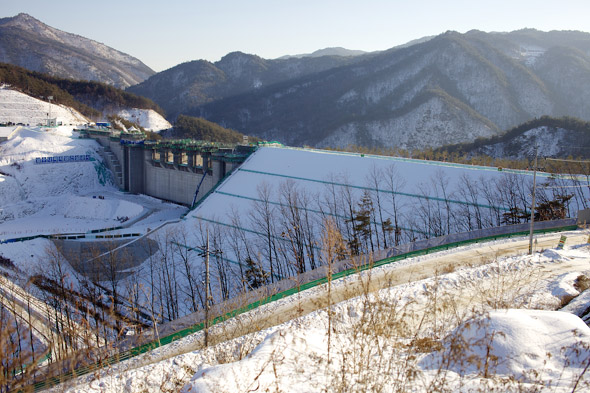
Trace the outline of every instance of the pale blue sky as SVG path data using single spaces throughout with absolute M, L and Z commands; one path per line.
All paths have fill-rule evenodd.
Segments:
M 0 17 L 11 17 L 23 11 L 53 27 L 98 41 L 138 58 L 156 71 L 161 71 L 186 61 L 201 59 L 216 61 L 229 52 L 238 51 L 255 54 L 268 59 L 290 54 L 309 53 L 321 48 L 338 46 L 368 51 L 383 50 L 424 36 L 440 34 L 448 30 L 464 32 L 474 29 L 485 31 L 511 31 L 527 27 L 542 30 L 578 30 L 590 32 L 590 0 L 485 0 L 407 0 L 403 1 L 367 0 L 360 1 L 344 0 L 167 0 L 101 0 L 97 1 L 71 0 L 0 0 Z

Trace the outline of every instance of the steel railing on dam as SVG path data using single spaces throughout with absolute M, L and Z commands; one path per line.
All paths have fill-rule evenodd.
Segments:
M 331 279 L 335 280 L 377 267 L 386 265 L 410 258 L 477 243 L 527 236 L 529 224 L 522 224 L 476 231 L 446 236 L 413 243 L 405 246 L 387 250 L 375 256 L 376 261 L 371 261 L 360 264 L 356 261 L 349 260 L 333 265 Z M 232 299 L 224 304 L 220 303 L 210 312 L 212 316 L 207 326 L 212 326 L 262 306 L 296 294 L 311 288 L 324 284 L 328 281 L 326 265 L 317 269 L 302 274 L 296 277 L 289 278 L 245 294 L 241 300 L 242 306 L 236 307 L 231 312 L 215 313 L 215 310 L 228 310 L 228 304 L 237 304 L 236 300 Z M 175 321 L 176 325 L 184 323 L 188 326 L 180 330 L 167 334 L 160 329 L 162 335 L 158 338 L 118 353 L 103 360 L 80 367 L 58 376 L 35 381 L 33 385 L 34 391 L 39 391 L 72 379 L 132 358 L 173 342 L 204 329 L 205 323 L 200 313 L 195 313 Z M 534 233 L 539 234 L 574 230 L 578 228 L 575 218 L 566 220 L 548 221 L 535 223 Z

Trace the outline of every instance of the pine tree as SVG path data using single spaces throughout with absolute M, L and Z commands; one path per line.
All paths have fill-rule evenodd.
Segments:
M 250 257 L 245 259 L 246 265 L 246 270 L 245 274 L 247 282 L 250 288 L 254 289 L 258 288 L 267 284 L 268 278 L 268 273 L 262 269 L 262 267 L 258 264 Z
M 352 220 L 353 226 L 353 239 L 349 240 L 350 249 L 360 252 L 360 248 L 364 245 L 365 251 L 369 251 L 373 252 L 374 248 L 372 236 L 371 220 L 374 210 L 373 202 L 368 191 L 365 191 L 358 205 L 358 210 L 354 211 L 354 215 Z

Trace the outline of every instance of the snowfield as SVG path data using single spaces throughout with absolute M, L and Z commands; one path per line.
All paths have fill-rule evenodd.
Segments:
M 203 340 L 201 332 L 142 356 L 147 364 L 142 367 L 140 359 L 124 362 L 96 376 L 81 377 L 67 392 L 228 392 L 273 391 L 296 392 L 343 391 L 427 392 L 438 391 L 501 392 L 531 390 L 542 392 L 586 391 L 590 386 L 590 376 L 585 373 L 590 364 L 590 329 L 578 316 L 559 310 L 565 299 L 580 295 L 579 277 L 590 276 L 590 251 L 587 245 L 567 247 L 563 250 L 549 249 L 538 254 L 505 258 L 480 267 L 469 268 L 368 293 L 333 305 L 330 313 L 322 309 L 284 323 L 204 349 L 184 353 L 181 349 Z M 316 291 L 328 296 L 328 286 L 324 285 L 278 302 L 302 303 Z M 370 281 L 372 272 L 332 282 L 332 290 L 348 285 L 352 279 Z M 270 304 L 252 313 L 276 312 L 277 305 Z M 217 329 L 218 334 L 232 331 L 232 320 Z M 396 266 L 379 267 L 395 274 Z M 152 365 L 149 359 L 165 358 Z M 424 258 L 406 263 L 421 264 Z M 63 391 L 63 385 L 53 391 Z M 240 323 L 248 323 L 248 316 Z
M 79 138 L 73 127 L 63 126 L 48 130 L 42 127 L 23 127 L 7 141 L 0 145 L 0 240 L 41 234 L 84 233 L 93 230 L 119 226 L 124 222 L 142 218 L 137 229 L 144 233 L 148 227 L 153 227 L 164 221 L 178 218 L 186 209 L 176 205 L 166 204 L 147 196 L 125 194 L 118 191 L 112 181 L 112 174 L 107 170 L 98 151 L 100 147 L 94 140 Z M 67 156 L 89 156 L 90 161 L 36 164 L 36 158 Z M 14 262 L 20 262 L 18 257 Z
M 553 392 L 585 391 L 590 388 L 586 369 L 590 363 L 590 330 L 576 314 L 583 315 L 590 304 L 590 251 L 587 244 L 588 231 L 568 231 L 565 250 L 556 250 L 559 234 L 536 236 L 538 254 L 500 258 L 527 250 L 528 239 L 522 238 L 470 246 L 402 261 L 343 278 L 263 306 L 210 328 L 212 346 L 203 349 L 203 332 L 196 333 L 156 350 L 54 388 L 61 392 L 147 392 L 346 391 L 426 392 L 441 391 L 474 392 L 531 390 Z M 325 215 L 345 221 L 343 210 L 330 208 L 328 197 L 343 198 L 348 191 L 353 205 L 367 191 L 376 192 L 370 174 L 391 173 L 391 181 L 403 183 L 403 189 L 387 192 L 387 185 L 379 184 L 384 206 L 396 195 L 405 237 L 428 229 L 411 220 L 423 209 L 438 210 L 445 204 L 453 204 L 453 215 L 466 214 L 465 206 L 480 208 L 483 216 L 505 207 L 478 194 L 469 206 L 459 201 L 466 179 L 480 186 L 511 179 L 523 185 L 531 180 L 531 172 L 509 172 L 491 168 L 290 148 L 261 148 L 183 220 L 179 218 L 188 209 L 143 196 L 122 193 L 113 186 L 95 141 L 79 138 L 73 127 L 23 127 L 0 146 L 0 239 L 55 233 L 82 233 L 121 225 L 125 228 L 110 233 L 142 233 L 162 245 L 158 254 L 135 267 L 131 276 L 141 288 L 164 286 L 167 282 L 148 281 L 150 267 L 174 268 L 168 276 L 181 294 L 178 316 L 190 314 L 191 304 L 179 256 L 194 264 L 191 272 L 200 286 L 204 267 L 200 256 L 187 249 L 202 244 L 206 227 L 219 246 L 225 246 L 223 257 L 210 259 L 214 302 L 219 304 L 222 278 L 237 297 L 241 286 L 245 246 L 233 244 L 234 229 L 240 228 L 246 246 L 260 244 L 261 225 L 253 217 L 263 198 L 267 198 L 277 227 L 276 244 L 287 242 L 280 232 L 288 190 L 298 190 L 296 205 L 309 215 L 309 223 L 319 235 Z M 0 255 L 14 263 L 16 270 L 0 266 L 0 270 L 16 282 L 24 283 L 29 276 L 47 269 L 47 253 L 53 243 L 39 237 L 28 241 L 0 244 Z M 36 164 L 37 157 L 85 156 L 89 161 Z M 80 284 L 73 268 L 65 267 L 73 289 Z M 123 278 L 117 283 L 122 291 L 134 283 Z M 537 174 L 539 183 L 552 180 L 548 174 Z M 264 264 L 263 255 L 251 253 Z M 166 308 L 165 302 L 151 306 Z
M 132 108 L 134 109 L 125 109 L 118 112 L 117 115 L 131 122 L 138 124 L 145 129 L 149 131 L 159 131 L 169 129 L 173 126 L 164 118 L 158 113 L 150 109 L 151 110 Z
M 54 104 L 31 97 L 25 94 L 12 89 L 8 86 L 0 85 L 0 123 L 20 123 L 35 126 L 39 124 L 47 125 L 47 118 L 55 118 L 64 124 L 71 125 L 81 125 L 89 122 L 83 115 L 69 107 Z

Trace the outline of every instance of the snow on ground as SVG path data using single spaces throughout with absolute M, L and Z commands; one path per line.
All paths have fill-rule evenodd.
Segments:
M 488 315 L 470 320 L 454 329 L 443 341 L 443 350 L 431 353 L 420 361 L 420 365 L 426 369 L 438 370 L 443 367 L 462 376 L 481 373 L 481 365 L 489 364 L 489 372 L 513 377 L 518 380 L 533 383 L 537 381 L 539 377 L 533 373 L 538 370 L 542 370 L 545 379 L 559 381 L 565 368 L 570 372 L 580 372 L 590 359 L 590 348 L 583 348 L 590 345 L 590 328 L 578 317 L 572 314 L 558 311 L 509 309 L 492 311 Z M 456 351 L 457 344 L 464 349 L 459 361 L 445 365 L 443 355 Z M 571 347 L 571 351 L 563 351 L 564 347 Z
M 343 391 L 426 392 L 438 391 L 483 392 L 537 391 L 544 392 L 587 391 L 590 387 L 590 376 L 584 373 L 590 362 L 590 329 L 575 315 L 557 310 L 564 301 L 563 293 L 554 288 L 567 288 L 567 293 L 577 297 L 580 293 L 573 284 L 578 277 L 590 276 L 590 251 L 587 245 L 503 259 L 480 267 L 463 269 L 444 275 L 383 289 L 375 294 L 364 295 L 333 305 L 330 319 L 325 309 L 295 319 L 286 323 L 201 350 L 178 354 L 177 350 L 190 342 L 202 340 L 202 333 L 196 333 L 175 344 L 159 348 L 145 358 L 168 352 L 175 355 L 161 362 L 126 371 L 125 363 L 104 372 L 101 378 L 94 376 L 82 377 L 86 382 L 67 388 L 66 392 L 134 392 L 153 391 L 214 392 L 280 391 L 287 392 Z M 304 302 L 303 298 L 315 291 L 327 291 L 324 286 L 278 302 Z M 253 311 L 260 314 L 275 309 L 276 305 L 270 304 Z M 349 277 L 332 283 L 336 287 L 355 277 Z M 231 321 L 219 331 L 232 331 Z M 395 270 L 395 265 L 379 268 Z M 498 301 L 506 306 L 497 308 Z
M 18 268 L 29 276 L 37 274 L 47 269 L 47 251 L 53 246 L 50 240 L 42 238 L 37 238 L 32 240 L 24 242 L 17 242 L 0 245 L 0 255 L 14 262 Z
M 149 109 L 143 109 L 133 108 L 131 109 L 125 109 L 118 112 L 117 115 L 131 122 L 138 124 L 145 129 L 149 131 L 157 131 L 169 129 L 173 126 L 164 118 L 160 114 L 153 110 Z
M 319 311 L 285 324 L 210 349 L 181 355 L 164 362 L 93 382 L 86 387 L 77 387 L 75 391 L 123 391 L 160 390 L 163 384 L 186 385 L 185 391 L 229 391 L 254 389 L 273 390 L 275 384 L 288 391 L 308 391 L 340 381 L 363 387 L 354 370 L 359 368 L 369 379 L 377 377 L 362 366 L 384 358 L 363 350 L 380 349 L 390 359 L 410 360 L 423 380 L 416 391 L 429 391 L 425 386 L 438 377 L 417 362 L 439 344 L 444 348 L 448 341 L 443 341 L 461 322 L 445 315 L 443 324 L 428 320 L 428 330 L 419 330 L 421 340 L 431 345 L 415 357 L 402 349 L 416 345 L 404 335 L 350 336 L 351 332 L 363 332 L 365 306 L 377 303 L 362 297 L 336 305 L 333 332 L 328 335 L 326 312 Z M 138 219 L 128 231 L 146 231 L 178 217 L 185 210 L 147 197 L 120 193 L 109 182 L 94 141 L 79 139 L 70 126 L 47 131 L 43 128 L 23 128 L 0 146 L 0 238 L 55 232 L 83 232 L 120 223 L 117 219 L 122 213 L 132 221 Z M 447 178 L 448 189 L 457 192 L 462 175 L 485 183 L 504 178 L 507 174 L 496 169 L 361 155 L 281 148 L 262 148 L 252 156 L 185 220 L 171 227 L 187 229 L 187 245 L 200 245 L 199 223 L 217 221 L 220 226 L 231 224 L 232 217 L 241 219 L 250 237 L 257 228 L 247 218 L 265 184 L 271 190 L 270 199 L 276 207 L 281 204 L 281 187 L 291 183 L 310 199 L 302 207 L 316 214 L 327 191 L 333 186 L 340 197 L 349 185 L 358 199 L 374 168 L 385 170 L 393 164 L 404 181 L 403 197 L 406 214 L 415 213 L 422 193 L 430 192 L 439 197 L 441 192 L 423 186 Z M 508 259 L 499 265 L 463 270 L 433 279 L 398 286 L 380 293 L 388 299 L 384 304 L 429 306 L 434 288 L 444 290 L 458 298 L 467 298 L 484 288 L 508 294 L 509 281 L 528 269 L 590 261 L 586 247 L 562 252 L 548 250 L 538 259 Z M 537 281 L 519 285 L 512 302 L 502 299 L 502 307 L 516 307 L 556 309 L 564 296 L 578 295 L 573 281 L 582 273 L 589 274 L 577 264 L 568 271 L 562 271 L 549 282 Z M 51 243 L 43 238 L 25 242 L 0 245 L 0 254 L 10 259 L 23 271 L 42 269 L 45 256 L 42 251 Z M 35 158 L 61 155 L 88 155 L 94 160 L 85 162 L 52 164 L 35 164 Z M 471 374 L 463 377 L 450 367 L 444 374 L 454 383 L 482 380 Z M 567 332 L 573 322 L 559 316 L 550 316 L 552 326 L 562 325 Z M 454 315 L 467 315 L 473 303 L 454 302 L 459 307 Z M 564 357 L 552 354 L 552 371 L 564 363 Z M 391 313 L 391 308 L 371 322 L 372 328 Z M 564 333 L 562 343 L 567 346 L 577 338 Z M 545 315 L 522 314 L 531 320 L 546 320 Z M 334 345 L 328 367 L 328 336 Z M 395 374 L 377 368 L 378 374 L 388 378 Z M 513 318 L 498 324 L 512 326 Z M 530 179 L 531 173 L 523 173 L 521 179 Z M 197 334 L 186 339 L 198 340 L 202 337 Z M 492 323 L 500 317 L 490 313 Z M 585 340 L 588 332 L 582 332 L 580 337 Z M 396 318 L 392 326 L 401 326 Z M 406 329 L 415 329 L 417 325 L 411 324 Z M 422 315 L 418 307 L 413 314 Z M 400 364 L 385 363 L 393 368 Z M 477 203 L 486 203 L 482 196 Z M 526 299 L 522 291 L 528 288 Z
M 290 245 L 285 235 L 289 230 L 289 217 L 285 213 L 289 196 L 315 232 L 316 244 L 320 244 L 319 234 L 327 217 L 340 222 L 339 228 L 343 231 L 351 212 L 347 209 L 347 197 L 355 210 L 364 192 L 370 192 L 376 210 L 376 188 L 384 214 L 382 220 L 375 218 L 377 227 L 388 218 L 394 223 L 393 212 L 397 210 L 402 244 L 426 237 L 429 230 L 425 216 L 432 211 L 442 212 L 440 220 L 444 223 L 448 205 L 441 201 L 447 199 L 452 210 L 448 219 L 455 224 L 468 214 L 474 215 L 473 203 L 477 204 L 486 226 L 496 226 L 492 204 L 498 206 L 502 213 L 508 210 L 499 200 L 487 200 L 482 190 L 490 191 L 497 184 L 507 184 L 512 181 L 517 185 L 532 183 L 532 171 L 500 171 L 496 168 L 389 157 L 293 148 L 264 147 L 259 149 L 252 155 L 181 223 L 175 227 L 179 232 L 188 234 L 185 243 L 192 246 L 203 244 L 204 237 L 199 228 L 209 227 L 211 232 L 217 231 L 223 240 L 231 238 L 231 231 L 237 227 L 242 228 L 244 237 L 255 254 L 266 251 L 263 220 L 259 212 L 267 199 L 278 245 Z M 223 256 L 232 262 L 226 269 L 234 269 L 230 287 L 241 288 L 242 279 L 236 263 L 240 258 L 235 248 L 228 242 L 215 246 L 223 249 Z M 471 199 L 463 180 L 467 178 L 478 195 Z M 538 173 L 538 183 L 548 181 L 550 174 Z M 468 227 L 451 227 L 451 233 L 467 231 Z M 259 258 L 265 270 L 269 272 L 268 258 Z M 577 210 L 572 203 L 572 215 Z
M 0 144 L 0 240 L 44 234 L 83 233 L 93 230 L 120 226 L 127 222 L 137 226 L 127 232 L 144 233 L 165 221 L 177 219 L 187 209 L 145 196 L 121 193 L 112 185 L 111 176 L 98 153 L 99 145 L 92 139 L 79 139 L 73 127 L 64 126 L 50 129 L 42 127 L 23 127 L 7 141 Z M 26 250 L 21 254 L 13 252 L 18 247 L 2 244 L 0 248 L 0 255 L 10 254 L 10 259 L 26 271 L 27 264 L 34 263 Z M 69 156 L 82 156 L 90 161 L 51 163 L 37 163 L 37 158 Z M 29 247 L 36 248 L 37 243 L 29 243 Z
M 25 94 L 12 89 L 9 86 L 3 85 L 0 88 L 0 123 L 6 123 L 11 122 L 16 124 L 20 123 L 33 126 L 41 124 L 46 125 L 48 118 L 56 118 L 58 122 L 69 125 L 78 125 L 87 123 L 89 121 L 83 115 L 69 107 L 54 104 L 31 97 Z

